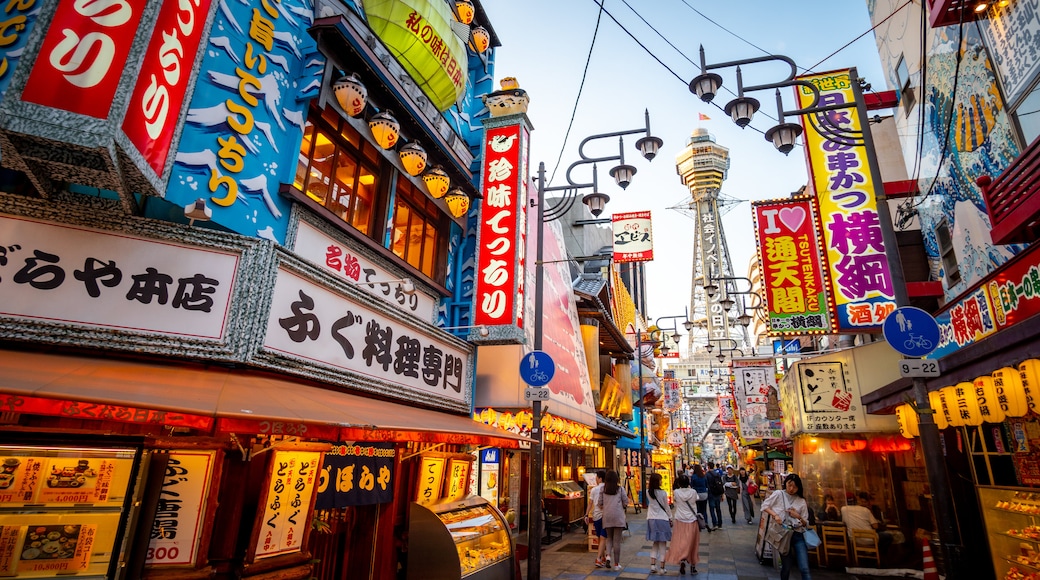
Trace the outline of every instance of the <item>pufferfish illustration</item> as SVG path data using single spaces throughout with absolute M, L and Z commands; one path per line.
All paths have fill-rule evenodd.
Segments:
M 511 135 L 507 136 L 503 135 L 498 135 L 489 140 L 488 144 L 495 153 L 504 153 L 512 149 L 513 143 L 517 138 L 517 135 Z
M 527 112 L 529 101 L 526 91 L 520 88 L 515 77 L 504 77 L 500 82 L 501 89 L 482 96 L 482 100 L 489 110 L 491 117 L 496 117 Z

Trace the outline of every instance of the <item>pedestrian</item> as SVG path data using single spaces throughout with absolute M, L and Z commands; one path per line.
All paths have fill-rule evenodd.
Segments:
M 696 504 L 698 512 L 706 523 L 708 517 L 707 510 L 708 492 L 707 485 L 707 481 L 704 470 L 700 464 L 695 464 L 693 470 L 693 475 L 690 479 L 691 486 L 697 493 L 697 499 Z M 707 531 L 712 532 L 711 527 Z
M 648 489 L 647 534 L 645 539 L 653 543 L 650 554 L 651 562 L 650 572 L 653 574 L 657 573 L 657 560 L 661 559 L 660 573 L 665 574 L 665 556 L 667 545 L 672 536 L 671 512 L 668 506 L 668 492 L 661 488 L 662 476 L 658 473 L 654 473 L 650 475 Z
M 721 500 L 725 493 L 725 489 L 722 478 L 716 469 L 714 462 L 708 462 L 708 470 L 706 474 L 708 493 L 707 503 L 711 518 L 713 529 L 721 529 L 722 525 Z
M 686 574 L 686 565 L 690 564 L 690 574 L 697 574 L 696 566 L 699 561 L 700 528 L 699 519 L 692 502 L 697 501 L 698 492 L 690 487 L 690 478 L 683 473 L 676 477 L 674 493 L 674 526 L 672 532 L 672 539 L 664 558 L 664 562 L 671 564 L 678 564 L 680 576 Z
M 621 546 L 623 539 L 622 534 L 626 526 L 626 511 L 628 504 L 628 498 L 626 492 L 620 485 L 620 478 L 616 470 L 610 470 L 606 474 L 602 491 L 597 501 L 602 512 L 602 524 L 607 534 L 607 548 L 609 561 L 613 562 L 615 571 L 623 570 L 620 561 Z
M 754 501 L 748 485 L 754 482 L 753 469 L 750 475 L 743 466 L 738 473 L 738 478 L 740 482 L 740 494 L 744 517 L 749 525 L 753 524 L 754 514 Z
M 802 580 L 811 580 L 808 557 L 808 549 L 803 535 L 809 524 L 809 516 L 808 507 L 803 496 L 803 489 L 800 477 L 792 473 L 785 476 L 783 489 L 774 491 L 762 504 L 762 513 L 770 515 L 773 519 L 791 530 L 790 546 L 786 554 L 781 554 L 781 580 L 789 580 L 792 562 L 798 566 Z
M 596 471 L 596 485 L 589 489 L 589 506 L 586 516 L 586 524 L 591 524 L 597 537 L 598 549 L 595 565 L 598 568 L 603 568 L 608 565 L 606 557 L 606 532 L 603 526 L 603 513 L 598 501 L 603 489 L 606 473 L 605 469 Z
M 726 473 L 723 477 L 724 491 L 729 513 L 731 517 L 731 521 L 734 525 L 736 522 L 737 504 L 741 494 L 739 478 L 732 465 L 726 466 Z

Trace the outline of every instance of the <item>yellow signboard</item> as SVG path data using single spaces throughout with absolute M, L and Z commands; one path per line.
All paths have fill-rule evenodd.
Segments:
M 468 489 L 471 461 L 467 459 L 451 459 L 449 462 L 449 470 L 450 476 L 446 498 L 449 501 L 456 501 L 466 496 Z
M 430 505 L 435 503 L 441 499 L 441 491 L 443 487 L 443 483 L 446 459 L 443 457 L 423 456 L 419 476 L 416 502 L 420 505 Z

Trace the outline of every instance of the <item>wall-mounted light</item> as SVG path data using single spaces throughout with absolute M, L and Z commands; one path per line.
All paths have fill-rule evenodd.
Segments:
M 455 3 L 457 19 L 460 23 L 467 25 L 471 24 L 475 15 L 475 9 L 471 0 L 456 0 Z
M 428 155 L 424 148 L 413 140 L 400 148 L 399 155 L 402 163 L 407 173 L 412 176 L 419 176 L 426 168 L 428 159 Z
M 450 186 L 450 179 L 447 173 L 443 169 L 438 166 L 433 166 L 423 174 L 422 178 L 429 192 L 434 198 L 439 199 L 446 195 Z
M 384 149 L 392 149 L 396 144 L 398 140 L 400 131 L 400 125 L 390 112 L 389 110 L 384 110 L 372 116 L 369 120 L 369 126 L 378 145 Z
M 455 188 L 448 193 L 445 201 L 452 215 L 457 218 L 464 216 L 470 208 L 470 199 L 460 188 Z
M 196 201 L 184 207 L 184 215 L 189 221 L 189 225 L 193 225 L 195 221 L 209 221 L 212 217 L 212 210 L 208 207 L 204 198 L 198 198 Z
M 352 117 L 357 117 L 361 115 L 366 106 L 368 93 L 367 89 L 355 73 L 349 73 L 338 79 L 333 85 L 333 90 L 338 103 L 345 113 Z
M 477 53 L 482 53 L 486 51 L 490 44 L 490 33 L 484 28 L 480 26 L 476 26 L 471 29 L 471 35 L 473 47 Z

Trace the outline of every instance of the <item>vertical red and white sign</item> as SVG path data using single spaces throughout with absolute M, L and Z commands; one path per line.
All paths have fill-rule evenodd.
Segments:
M 23 91 L 22 100 L 102 119 L 108 118 L 114 96 L 147 1 L 143 0 L 67 0 L 58 4 L 38 56 Z
M 613 243 L 613 254 L 615 263 L 643 261 L 653 261 L 653 249 L 651 215 L 650 211 L 627 212 L 612 215 Z
M 124 132 L 159 177 L 163 171 L 200 43 L 211 0 L 179 0 L 164 2 L 160 10 L 122 126 Z
M 526 223 L 523 153 L 526 149 L 526 132 L 520 123 L 501 127 L 489 128 L 485 131 L 482 161 L 482 192 L 484 199 L 482 206 L 478 237 L 474 325 L 522 325 L 518 311 L 523 304 L 519 297 L 524 289 L 520 266 L 523 262 L 524 246 L 521 225 Z

